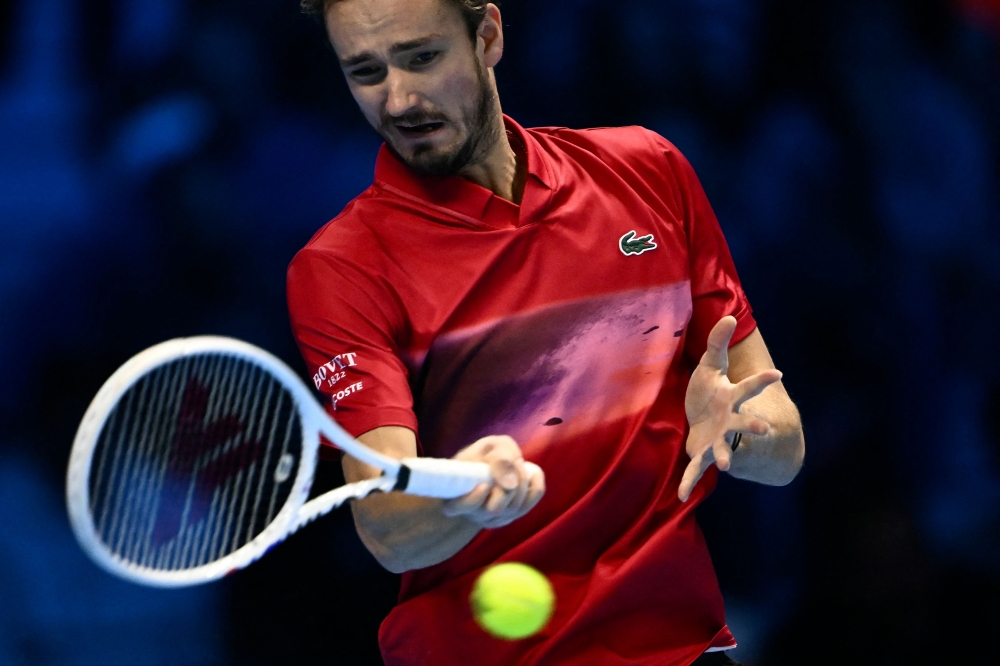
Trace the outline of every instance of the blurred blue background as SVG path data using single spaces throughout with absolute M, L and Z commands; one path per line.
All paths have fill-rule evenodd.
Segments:
M 616 0 L 504 1 L 507 53 L 497 70 L 503 108 L 523 125 L 645 125 L 672 140 L 693 161 L 720 219 L 762 330 L 805 423 L 809 451 L 802 475 L 787 489 L 771 489 L 727 479 L 700 512 L 741 647 L 734 654 L 747 664 L 984 662 L 1000 622 L 1000 366 L 1000 2 L 993 0 Z M 356 109 L 318 25 L 299 14 L 295 0 L 7 0 L 0 5 L 0 537 L 0 664 L 377 664 L 376 626 L 393 603 L 398 579 L 380 570 L 355 538 L 348 511 L 341 511 L 299 534 L 255 566 L 221 583 L 186 591 L 152 591 L 116 581 L 89 563 L 73 542 L 63 508 L 62 477 L 76 425 L 101 382 L 134 352 L 173 336 L 213 333 L 249 339 L 304 371 L 289 332 L 283 294 L 285 265 L 313 232 L 370 183 L 378 139 Z

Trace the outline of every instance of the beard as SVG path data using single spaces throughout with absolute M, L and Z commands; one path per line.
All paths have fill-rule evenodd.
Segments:
M 415 125 L 432 122 L 448 122 L 442 115 L 416 112 L 396 119 L 386 115 L 382 117 L 379 133 L 392 153 L 418 175 L 443 177 L 455 175 L 471 164 L 475 164 L 485 159 L 493 149 L 501 136 L 496 123 L 497 115 L 494 93 L 482 68 L 476 67 L 478 87 L 475 102 L 462 110 L 462 123 L 466 131 L 466 137 L 459 145 L 449 149 L 436 149 L 429 142 L 416 144 L 411 157 L 404 156 L 393 143 L 391 128 L 397 120 L 410 125 Z

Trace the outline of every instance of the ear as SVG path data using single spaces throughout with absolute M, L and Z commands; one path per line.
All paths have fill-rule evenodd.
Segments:
M 477 36 L 481 39 L 484 45 L 483 60 L 486 67 L 493 68 L 500 60 L 503 53 L 503 32 L 500 12 L 498 7 L 493 3 L 489 3 L 486 8 L 486 14 L 477 32 Z

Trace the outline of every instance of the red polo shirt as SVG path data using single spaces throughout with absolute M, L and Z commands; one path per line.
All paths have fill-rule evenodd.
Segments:
M 555 128 L 524 129 L 505 117 L 510 143 L 527 161 L 528 177 L 520 206 L 464 179 L 416 177 L 384 147 L 378 155 L 374 184 L 327 224 L 294 259 L 288 272 L 288 299 L 294 333 L 315 383 L 337 421 L 356 436 L 379 426 L 400 425 L 415 430 L 423 456 L 448 457 L 485 434 L 510 434 L 546 473 L 547 493 L 535 510 L 508 526 L 483 532 L 445 563 L 403 574 L 400 602 L 384 622 L 378 635 L 386 664 L 490 664 L 688 664 L 707 649 L 736 645 L 725 625 L 723 602 L 694 510 L 716 484 L 716 469 L 710 468 L 686 505 L 677 500 L 677 489 L 686 464 L 684 395 L 692 367 L 704 352 L 708 332 L 723 315 L 738 319 L 734 345 L 756 328 L 721 231 L 691 166 L 669 142 L 642 127 L 578 130 Z M 512 643 L 489 638 L 472 620 L 468 598 L 474 580 L 486 565 L 507 560 L 526 562 L 549 576 L 558 601 L 551 623 L 535 637 Z

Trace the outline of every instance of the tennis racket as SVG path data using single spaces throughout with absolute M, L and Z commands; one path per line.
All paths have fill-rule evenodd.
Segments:
M 380 492 L 395 491 L 436 498 L 455 498 L 492 479 L 488 464 L 429 458 L 392 459 L 366 447 L 346 433 L 324 411 L 303 383 L 282 361 L 253 345 L 229 338 L 205 336 L 170 340 L 137 354 L 114 373 L 95 396 L 77 431 L 67 473 L 67 506 L 73 530 L 83 549 L 103 568 L 126 579 L 153 586 L 176 587 L 210 582 L 249 565 L 298 529 L 349 500 Z M 383 471 L 380 477 L 344 485 L 307 502 L 313 479 L 322 434 L 348 454 Z

